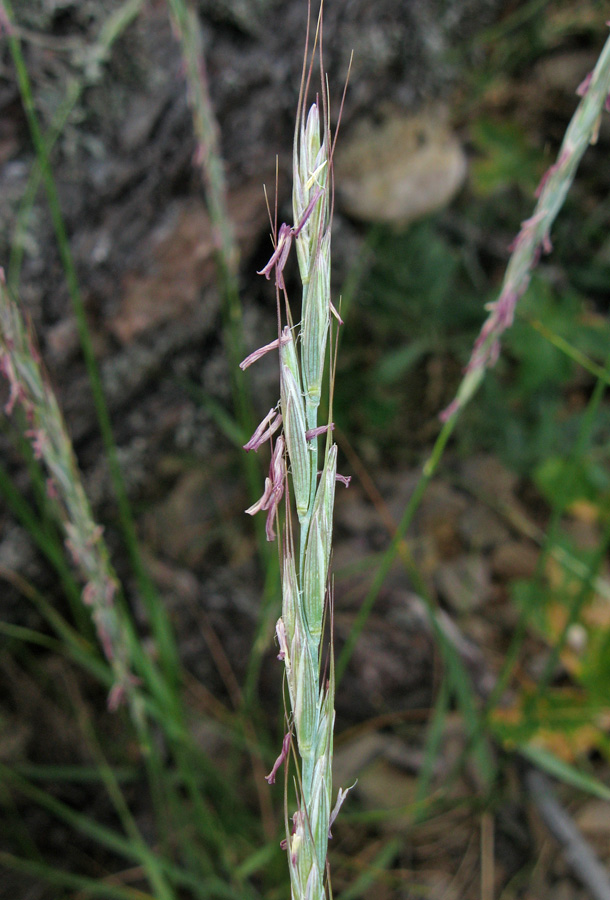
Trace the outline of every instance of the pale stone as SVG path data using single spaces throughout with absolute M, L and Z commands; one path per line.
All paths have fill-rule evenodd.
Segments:
M 460 142 L 450 128 L 445 107 L 435 107 L 411 116 L 395 110 L 385 112 L 380 123 L 362 121 L 339 143 L 335 163 L 335 177 L 337 196 L 342 207 L 352 217 L 366 221 L 406 223 L 421 217 L 449 203 L 462 184 L 466 174 L 466 157 Z

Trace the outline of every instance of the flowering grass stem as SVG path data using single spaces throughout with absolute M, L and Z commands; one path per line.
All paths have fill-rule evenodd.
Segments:
M 261 274 L 275 279 L 278 325 L 278 338 L 252 354 L 241 365 L 245 367 L 270 350 L 279 350 L 280 374 L 280 412 L 271 409 L 244 447 L 258 450 L 265 437 L 271 442 L 281 420 L 282 432 L 272 448 L 271 466 L 262 498 L 248 512 L 267 511 L 267 537 L 274 538 L 273 521 L 279 517 L 280 501 L 285 498 L 285 514 L 280 545 L 282 580 L 282 615 L 276 627 L 280 658 L 284 662 L 287 688 L 286 737 L 268 780 L 272 783 L 280 766 L 289 762 L 290 751 L 299 764 L 295 780 L 297 809 L 290 819 L 286 800 L 286 838 L 283 844 L 287 851 L 293 900 L 323 900 L 331 890 L 327 876 L 327 850 L 331 820 L 332 770 L 335 677 L 332 645 L 332 593 L 330 569 L 334 499 L 337 476 L 337 446 L 332 440 L 333 347 L 331 322 L 330 267 L 332 209 L 332 151 L 326 83 L 322 55 L 322 17 L 320 13 L 311 63 L 306 46 L 293 149 L 293 226 L 274 224 L 275 250 Z M 295 327 L 282 274 L 291 246 L 295 245 L 302 288 L 300 327 Z M 316 46 L 319 51 L 321 94 L 307 111 L 306 106 Z M 329 421 L 318 422 L 321 393 L 326 365 L 330 370 Z M 330 632 L 331 643 L 327 651 L 322 647 L 326 624 Z M 333 814 L 334 818 L 348 791 L 341 791 Z
M 120 466 L 109 413 L 96 360 L 75 265 L 47 148 L 36 109 L 30 81 L 18 37 L 10 27 L 6 33 L 17 76 L 17 81 L 42 177 L 62 265 L 73 309 L 81 347 L 86 367 L 115 496 L 125 544 L 145 603 L 164 669 L 169 679 L 177 683 L 179 665 L 171 626 L 150 575 L 141 558 L 134 521 Z M 1 0 L 1 7 L 8 22 L 13 22 L 13 11 L 9 0 Z
M 511 255 L 498 299 L 489 306 L 490 315 L 481 329 L 454 400 L 441 415 L 442 426 L 429 458 L 423 468 L 422 475 L 405 509 L 389 546 L 383 555 L 372 584 L 359 610 L 349 636 L 337 661 L 336 676 L 338 683 L 343 675 L 380 590 L 398 552 L 399 548 L 420 504 L 428 484 L 438 468 L 445 448 L 464 408 L 473 397 L 484 378 L 486 371 L 496 362 L 500 348 L 500 338 L 513 321 L 516 304 L 528 286 L 532 270 L 538 262 L 542 253 L 551 251 L 550 233 L 552 225 L 562 206 L 581 159 L 588 146 L 596 141 L 601 114 L 607 109 L 610 86 L 610 37 L 604 45 L 594 70 L 578 89 L 581 99 L 567 130 L 556 161 L 543 178 L 537 191 L 538 200 L 533 215 L 523 223 L 521 231 L 513 243 Z
M 522 223 L 521 230 L 512 245 L 512 251 L 498 299 L 488 306 L 489 314 L 476 341 L 455 399 L 442 415 L 445 420 L 453 417 L 472 397 L 482 381 L 485 369 L 494 365 L 499 355 L 501 335 L 513 324 L 516 305 L 529 286 L 531 275 L 543 252 L 550 253 L 552 249 L 550 234 L 552 226 L 564 202 L 581 160 L 588 146 L 597 142 L 602 113 L 610 109 L 610 38 L 608 38 L 592 71 L 576 90 L 581 99 L 566 131 L 557 159 L 544 175 L 535 194 L 538 199 L 533 215 Z
M 100 526 L 95 523 L 82 483 L 69 436 L 54 394 L 45 378 L 33 339 L 15 302 L 10 295 L 4 279 L 4 272 L 0 269 L 0 369 L 8 382 L 9 397 L 4 410 L 10 415 L 18 404 L 22 408 L 29 426 L 24 435 L 30 439 L 35 459 L 43 461 L 49 475 L 46 486 L 49 500 L 59 509 L 66 536 L 66 547 L 85 581 L 81 599 L 90 609 L 104 653 L 114 673 L 115 681 L 109 697 L 109 706 L 116 707 L 122 699 L 130 698 L 135 702 L 133 688 L 137 680 L 131 669 L 130 653 L 125 626 L 115 600 L 120 585 L 111 567 Z M 133 711 L 141 717 L 141 709 Z

